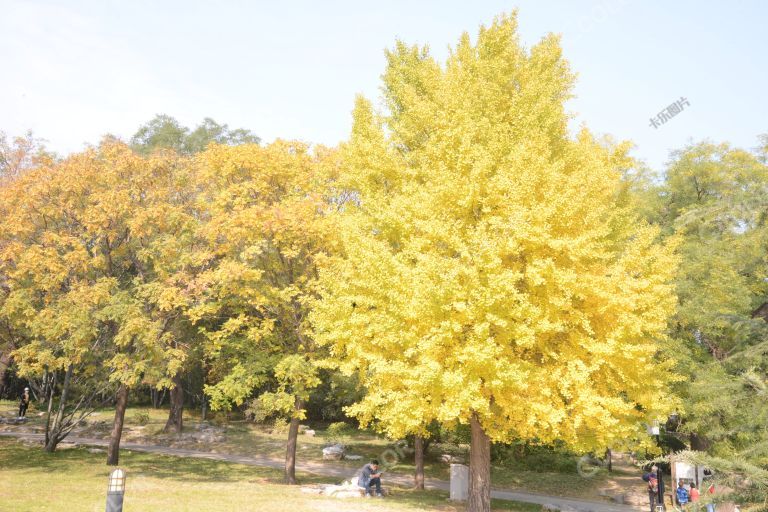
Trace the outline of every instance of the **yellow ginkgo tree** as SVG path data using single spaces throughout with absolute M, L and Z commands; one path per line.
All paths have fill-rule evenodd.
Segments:
M 658 232 L 637 219 L 622 199 L 619 168 L 626 164 L 626 147 L 601 144 L 585 129 L 571 137 L 564 105 L 575 81 L 555 36 L 547 36 L 529 50 L 520 45 L 515 14 L 496 18 L 490 26 L 482 27 L 474 43 L 466 33 L 441 64 L 425 49 L 399 43 L 388 54 L 384 82 L 384 109 L 378 113 L 365 98 L 356 101 L 351 139 L 341 148 L 343 204 L 338 217 L 342 256 L 325 259 L 320 271 L 321 296 L 311 312 L 317 340 L 327 346 L 344 371 L 357 374 L 368 391 L 364 399 L 348 410 L 365 424 L 375 421 L 394 436 L 423 432 L 430 421 L 471 425 L 469 511 L 490 510 L 490 443 L 515 441 L 562 442 L 576 450 L 604 449 L 616 440 L 636 435 L 643 422 L 669 408 L 663 386 L 669 365 L 654 358 L 675 302 L 671 280 L 677 263 L 671 247 L 657 243 Z

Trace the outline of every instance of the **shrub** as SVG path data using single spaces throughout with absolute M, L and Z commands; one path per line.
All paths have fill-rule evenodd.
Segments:
M 329 425 L 326 430 L 326 434 L 328 441 L 334 444 L 342 443 L 347 436 L 351 435 L 354 430 L 352 426 L 344 422 L 334 422 Z
M 286 419 L 281 417 L 279 417 L 274 420 L 271 430 L 271 433 L 275 435 L 282 435 L 287 434 L 290 426 L 290 422 Z
M 134 413 L 134 419 L 138 424 L 143 426 L 148 424 L 150 420 L 150 416 L 148 412 L 144 411 L 138 411 Z

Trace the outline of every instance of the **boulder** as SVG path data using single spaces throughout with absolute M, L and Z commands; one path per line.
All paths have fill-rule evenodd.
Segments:
M 610 498 L 612 502 L 620 504 L 624 504 L 626 501 L 626 496 L 623 494 L 617 494 L 615 495 L 611 495 Z
M 337 444 L 322 449 L 322 460 L 340 460 L 344 458 L 344 449 L 343 445 Z
M 308 429 L 309 427 L 306 425 L 299 425 L 298 430 L 298 431 L 300 434 L 304 434 Z
M 316 431 L 311 429 L 308 429 L 304 431 L 304 435 L 306 435 L 310 437 L 314 437 L 316 435 Z

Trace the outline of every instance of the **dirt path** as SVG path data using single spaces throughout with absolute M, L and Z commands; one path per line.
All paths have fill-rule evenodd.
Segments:
M 497 499 L 539 504 L 549 504 L 579 512 L 630 512 L 642 509 L 638 507 L 554 496 L 550 496 L 522 491 L 506 490 L 494 490 L 491 495 Z M 261 456 L 249 456 L 215 453 L 153 445 L 140 444 L 127 442 L 121 444 L 121 449 L 154 453 L 173 456 L 225 461 L 247 465 L 269 467 L 282 470 L 284 464 L 282 460 Z M 327 464 L 315 462 L 297 462 L 297 471 L 323 476 L 333 477 L 342 480 L 351 477 L 349 468 L 332 467 Z M 99 447 L 107 446 L 108 440 L 68 436 L 66 442 Z M 413 485 L 413 476 L 404 474 L 391 473 L 386 476 L 388 481 L 397 485 L 408 486 Z M 43 434 L 1 431 L 0 436 L 38 440 L 43 439 Z M 449 482 L 430 478 L 425 481 L 425 488 L 449 491 Z

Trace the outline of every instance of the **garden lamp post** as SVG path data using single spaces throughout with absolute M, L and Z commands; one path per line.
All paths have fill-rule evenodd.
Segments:
M 106 507 L 106 512 L 122 512 L 123 508 L 123 502 L 125 487 L 125 480 L 126 478 L 124 470 L 117 468 L 110 473 L 109 478 Z

